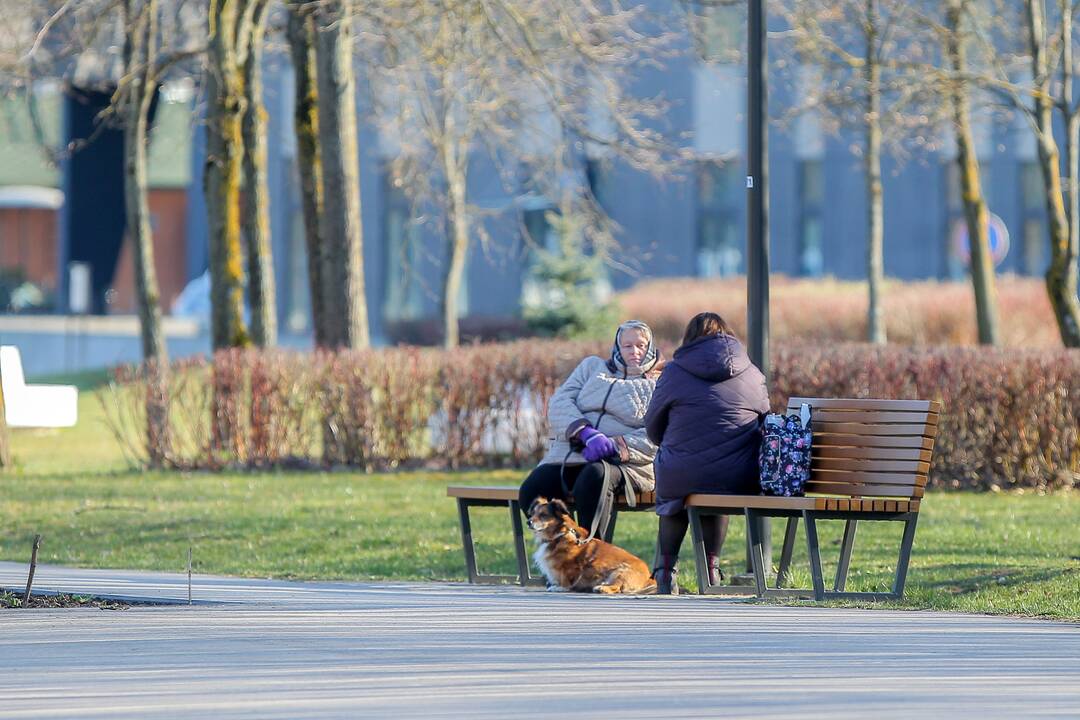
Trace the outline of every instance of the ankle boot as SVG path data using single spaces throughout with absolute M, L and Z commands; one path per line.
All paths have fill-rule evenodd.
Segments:
M 679 590 L 677 580 L 677 557 L 667 556 L 661 556 L 660 560 L 661 562 L 660 566 L 654 570 L 653 576 L 656 580 L 657 584 L 657 589 L 656 594 L 661 595 L 679 595 Z
M 707 566 L 710 585 L 718 585 L 722 584 L 725 578 L 723 573 L 720 568 L 719 556 L 715 554 L 707 554 Z

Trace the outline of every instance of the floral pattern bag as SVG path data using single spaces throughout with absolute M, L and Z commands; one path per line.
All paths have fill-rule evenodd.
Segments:
M 763 494 L 775 496 L 803 496 L 810 473 L 812 434 L 811 407 L 803 402 L 799 415 L 766 414 L 759 457 L 761 490 Z

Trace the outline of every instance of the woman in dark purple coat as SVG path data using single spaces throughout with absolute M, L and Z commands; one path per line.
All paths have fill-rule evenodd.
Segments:
M 644 420 L 648 436 L 659 447 L 655 459 L 656 512 L 660 517 L 660 567 L 655 571 L 660 593 L 678 592 L 674 578 L 677 556 L 689 522 L 683 499 L 692 493 L 759 494 L 758 455 L 761 437 L 760 422 L 770 408 L 764 375 L 750 361 L 746 351 L 719 314 L 705 312 L 694 317 L 687 326 L 682 344 L 659 378 Z M 711 582 L 716 583 L 721 580 L 718 557 L 727 527 L 728 516 L 701 518 Z

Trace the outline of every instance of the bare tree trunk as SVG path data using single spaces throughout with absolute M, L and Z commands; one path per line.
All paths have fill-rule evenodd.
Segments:
M 882 139 L 880 106 L 881 98 L 880 76 L 881 68 L 877 55 L 878 31 L 877 0 L 867 0 L 866 53 L 864 69 L 867 95 L 866 129 L 867 137 L 866 164 L 866 176 L 868 195 L 868 228 L 867 271 L 869 298 L 868 321 L 868 342 L 885 345 L 887 338 L 882 298 L 882 290 L 884 283 L 884 206 L 881 173 L 881 151 Z
M 1072 339 L 1073 347 L 1080 346 L 1080 306 L 1077 293 L 1078 273 L 1078 257 L 1080 253 L 1080 113 L 1073 103 L 1074 65 L 1074 46 L 1072 42 L 1062 43 L 1062 60 L 1061 65 L 1064 111 L 1066 122 L 1065 144 L 1067 164 L 1067 204 L 1066 208 L 1069 225 L 1068 242 L 1057 263 L 1058 269 L 1054 282 L 1061 297 L 1061 312 L 1055 308 L 1066 346 L 1070 344 L 1065 338 L 1067 328 Z M 1073 38 L 1073 8 L 1070 0 L 1059 0 L 1059 12 L 1062 23 L 1062 37 Z
M 298 155 L 297 159 L 300 182 L 314 340 L 316 348 L 328 347 L 327 317 L 325 309 L 323 285 L 323 244 L 319 228 L 319 220 L 322 207 L 322 174 L 318 143 L 318 102 L 316 76 L 315 29 L 310 10 L 302 0 L 291 0 L 287 3 L 288 15 L 288 37 L 294 73 L 295 91 L 294 126 L 297 141 Z
M 364 288 L 357 129 L 350 26 L 352 19 L 351 0 L 326 0 L 315 12 L 318 30 L 316 44 L 318 94 L 320 105 L 318 117 L 323 179 L 323 210 L 320 234 L 325 244 L 324 262 L 322 266 L 325 308 L 333 308 L 335 313 L 327 318 L 328 333 L 327 344 L 332 347 L 360 348 L 369 346 L 369 335 Z
M 124 51 L 126 84 L 123 131 L 125 160 L 124 175 L 127 236 L 133 251 L 135 282 L 144 368 L 146 375 L 146 425 L 148 457 L 152 466 L 161 467 L 170 453 L 168 380 L 168 356 L 162 332 L 161 309 L 154 262 L 153 239 L 148 202 L 147 153 L 149 112 L 157 87 L 153 62 L 157 32 L 157 0 L 148 0 L 140 6 L 128 0 L 124 4 L 126 35 Z
M 948 33 L 946 41 L 946 51 L 955 76 L 952 83 L 951 104 L 958 151 L 957 159 L 961 183 L 961 193 L 969 239 L 971 274 L 975 298 L 979 344 L 997 345 L 999 341 L 999 322 L 998 318 L 995 273 L 989 246 L 988 212 L 981 188 L 980 172 L 971 123 L 967 83 L 962 78 L 967 71 L 966 46 L 961 26 L 964 2 L 951 2 L 946 11 Z
M 244 270 L 241 243 L 239 198 L 241 186 L 243 145 L 242 124 L 244 105 L 236 46 L 238 26 L 242 21 L 239 0 L 211 0 L 209 11 L 211 29 L 207 78 L 207 155 L 204 184 L 209 226 L 212 321 L 212 342 L 215 349 L 247 345 L 250 341 L 243 315 Z
M 454 146 L 455 140 L 451 137 L 444 137 L 444 162 L 449 196 L 447 238 L 447 258 L 440 306 L 443 326 L 443 343 L 445 348 L 456 348 L 459 343 L 459 312 L 458 303 L 469 242 L 469 219 L 467 213 L 466 196 L 467 182 L 466 159 L 461 155 L 467 150 Z
M 131 0 L 125 0 L 126 43 L 124 48 L 126 89 L 124 106 L 125 200 L 127 233 L 133 249 L 136 295 L 140 325 L 143 361 L 165 362 L 167 355 L 162 335 L 160 301 L 153 258 L 153 238 L 148 204 L 147 151 L 149 110 L 157 90 L 153 71 L 150 65 L 156 28 L 156 0 L 149 0 L 141 7 Z
M 1053 135 L 1053 104 L 1049 94 L 1050 84 L 1045 15 L 1043 0 L 1026 0 L 1029 41 L 1032 59 L 1033 75 L 1037 82 L 1037 91 L 1034 96 L 1037 143 L 1043 179 L 1051 247 L 1051 262 L 1046 274 L 1047 291 L 1059 328 L 1063 344 L 1068 347 L 1080 347 L 1080 301 L 1077 297 L 1077 253 L 1071 236 L 1061 183 L 1060 157 L 1058 147 Z
M 274 346 L 277 341 L 277 316 L 269 215 L 269 194 L 267 176 L 266 114 L 263 104 L 263 91 L 261 66 L 269 0 L 254 0 L 247 53 L 243 66 L 243 87 L 246 97 L 242 126 L 244 150 L 244 237 L 246 241 L 248 302 L 251 310 L 251 333 L 253 342 L 260 347 Z
M 1067 181 L 1069 185 L 1069 229 L 1068 242 L 1064 248 L 1058 248 L 1050 270 L 1055 270 L 1053 284 L 1060 299 L 1055 308 L 1064 344 L 1069 347 L 1080 347 L 1080 301 L 1078 297 L 1078 261 L 1080 257 L 1080 116 L 1074 108 L 1068 118 L 1066 135 L 1068 166 Z
M 10 450 L 10 437 L 8 428 L 6 422 L 6 412 L 2 390 L 0 393 L 0 469 L 11 467 L 12 462 L 12 458 Z

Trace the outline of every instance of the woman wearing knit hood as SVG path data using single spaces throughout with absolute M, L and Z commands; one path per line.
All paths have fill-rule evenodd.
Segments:
M 749 358 L 745 348 L 718 314 L 706 312 L 691 318 L 681 344 L 658 382 L 645 420 L 649 436 L 659 447 L 656 457 L 656 512 L 660 516 L 658 545 L 660 565 L 655 574 L 660 594 L 677 593 L 676 560 L 689 522 L 683 499 L 692 493 L 760 494 L 758 456 L 761 439 L 761 419 L 770 409 L 765 377 Z M 726 532 L 728 516 L 701 518 L 710 582 L 720 582 L 719 554 Z
M 549 400 L 547 418 L 551 436 L 548 452 L 523 483 L 519 493 L 520 508 L 526 513 L 535 497 L 561 498 L 576 505 L 579 524 L 590 530 L 591 535 L 604 535 L 615 491 L 622 491 L 630 504 L 636 504 L 636 493 L 653 489 L 653 463 L 656 447 L 646 435 L 644 421 L 661 363 L 651 329 L 641 321 L 629 321 L 618 327 L 609 359 L 591 356 L 582 361 Z

